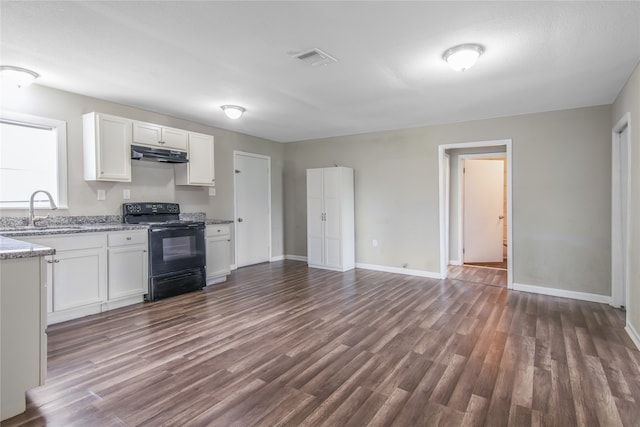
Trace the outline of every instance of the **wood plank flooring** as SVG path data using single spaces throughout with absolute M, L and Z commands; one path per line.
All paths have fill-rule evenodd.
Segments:
M 467 426 L 637 426 L 640 419 L 640 354 L 624 331 L 623 313 L 606 305 L 518 292 L 461 280 L 436 280 L 363 270 L 340 273 L 309 268 L 302 262 L 286 261 L 241 268 L 228 281 L 191 294 L 125 308 L 49 327 L 49 374 L 46 385 L 29 392 L 28 412 L 1 423 L 5 426 L 416 426 L 426 425 Z
M 496 286 L 507 287 L 508 283 L 507 270 L 480 266 L 465 265 L 457 266 L 450 265 L 448 268 L 448 278 L 465 281 Z

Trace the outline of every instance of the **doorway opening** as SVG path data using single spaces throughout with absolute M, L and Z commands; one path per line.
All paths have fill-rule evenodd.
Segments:
M 628 278 L 629 250 L 628 241 L 629 219 L 630 175 L 630 116 L 627 112 L 612 129 L 612 250 L 611 305 L 615 307 L 624 308 L 631 302 L 628 296 Z
M 511 140 L 498 140 L 439 145 L 440 209 L 440 247 L 441 277 L 466 280 L 511 288 L 513 283 L 512 208 L 511 198 L 512 186 L 512 161 Z

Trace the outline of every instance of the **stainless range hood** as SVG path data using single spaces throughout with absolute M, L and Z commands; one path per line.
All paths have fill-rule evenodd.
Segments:
M 170 163 L 187 163 L 188 161 L 187 153 L 182 151 L 159 148 L 154 148 L 136 145 L 131 145 L 131 160 L 142 160 L 159 162 Z

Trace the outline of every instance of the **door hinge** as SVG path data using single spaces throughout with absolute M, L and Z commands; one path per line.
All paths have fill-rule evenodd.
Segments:
M 465 248 L 462 249 L 463 255 L 465 252 Z

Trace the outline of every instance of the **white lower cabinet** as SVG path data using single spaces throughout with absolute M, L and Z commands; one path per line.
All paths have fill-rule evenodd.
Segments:
M 144 294 L 148 292 L 148 261 L 147 230 L 137 230 L 135 231 L 112 232 L 108 234 L 108 302 L 113 309 L 117 305 L 125 305 L 129 302 L 129 298 L 134 298 L 134 302 L 140 302 Z
M 47 269 L 47 323 L 51 324 L 101 312 L 101 306 L 107 296 L 107 266 L 106 235 L 102 233 L 88 233 L 75 235 L 55 235 L 32 237 L 25 237 L 20 239 L 56 249 L 56 254 L 45 257 Z
M 230 274 L 230 227 L 227 225 L 207 225 L 206 230 L 206 278 L 207 284 L 217 283 L 226 280 L 226 275 Z
M 52 324 L 77 318 L 134 303 L 143 301 L 143 296 L 147 291 L 147 230 L 136 230 L 131 232 L 87 233 L 68 235 L 55 235 L 32 237 L 21 237 L 20 240 L 31 242 L 56 249 L 55 255 L 45 257 L 47 269 L 47 323 Z
M 51 256 L 47 261 L 51 267 L 52 311 L 56 312 L 99 304 L 103 302 L 106 296 L 106 285 L 105 276 L 106 259 L 104 247 L 97 247 L 63 251 L 57 251 L 56 255 Z

